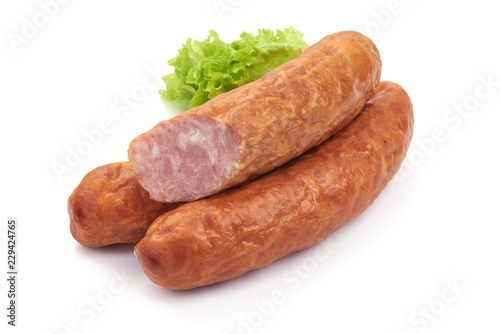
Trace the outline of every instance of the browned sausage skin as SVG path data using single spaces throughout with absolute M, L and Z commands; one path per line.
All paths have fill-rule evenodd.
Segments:
M 150 199 L 148 193 L 140 187 L 129 162 L 117 162 L 98 167 L 87 174 L 69 197 L 68 202 L 68 211 L 70 219 L 70 229 L 74 238 L 83 245 L 91 247 L 99 247 L 119 243 L 137 243 L 144 235 L 148 227 L 157 217 L 179 205 L 172 203 L 168 204 L 156 202 Z
M 413 132 L 413 109 L 409 97 L 399 85 L 389 82 L 382 82 L 373 97 L 366 105 L 362 113 L 342 131 L 322 144 L 274 171 L 255 180 L 212 197 L 188 203 L 159 217 L 149 228 L 144 238 L 136 245 L 135 252 L 147 276 L 155 283 L 169 289 L 188 289 L 230 279 L 266 265 L 288 254 L 316 244 L 367 208 L 377 197 L 400 167 L 408 148 Z
M 346 31 L 327 36 L 307 49 L 301 56 L 278 67 L 258 80 L 216 97 L 204 104 L 171 119 L 161 122 L 151 130 L 133 140 L 129 148 L 129 157 L 140 184 L 149 192 L 152 199 L 162 202 L 181 202 L 195 200 L 239 184 L 248 179 L 269 171 L 319 144 L 344 127 L 357 115 L 375 91 L 380 79 L 381 61 L 377 48 L 368 38 L 354 31 Z

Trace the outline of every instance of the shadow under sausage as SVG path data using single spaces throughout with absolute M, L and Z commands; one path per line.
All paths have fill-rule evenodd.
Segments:
M 78 250 L 82 255 L 87 256 L 122 256 L 120 255 L 128 256 L 125 254 L 134 255 L 134 250 L 135 244 L 129 243 L 131 244 L 118 244 L 110 245 L 98 248 L 94 248 L 81 245 L 78 245 Z
M 97 266 L 102 267 L 107 270 L 112 269 L 117 271 L 126 270 L 129 272 L 138 273 L 142 272 L 140 265 L 134 253 L 135 244 L 119 244 L 111 245 L 99 248 L 92 248 L 77 244 L 75 246 L 77 254 L 83 258 L 86 258 L 87 262 L 93 263 Z

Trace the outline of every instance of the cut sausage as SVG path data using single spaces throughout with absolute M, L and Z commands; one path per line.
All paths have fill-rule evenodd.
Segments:
M 119 243 L 137 243 L 143 236 L 151 223 L 162 214 L 178 206 L 176 203 L 161 203 L 151 200 L 148 193 L 140 186 L 129 162 L 119 162 L 105 165 L 94 169 L 85 176 L 69 197 L 68 202 L 68 211 L 70 219 L 70 230 L 74 238 L 83 245 L 91 247 L 99 247 Z
M 357 115 L 375 91 L 380 79 L 381 61 L 377 48 L 368 38 L 357 32 L 349 31 L 330 35 L 305 50 L 301 56 L 278 67 L 258 80 L 216 97 L 204 104 L 169 120 L 161 122 L 151 130 L 133 140 L 129 147 L 129 157 L 140 184 L 149 192 L 152 199 L 162 202 L 181 202 L 190 201 L 216 193 L 269 171 L 319 144 L 344 127 Z
M 143 239 L 136 245 L 135 252 L 147 276 L 155 283 L 170 289 L 188 289 L 230 279 L 266 265 L 288 254 L 316 244 L 367 208 L 375 199 L 398 170 L 406 154 L 413 132 L 413 109 L 409 97 L 399 85 L 389 82 L 382 82 L 374 96 L 365 106 L 364 111 L 341 132 L 287 164 L 261 177 L 217 195 L 186 204 L 161 216 L 151 225 Z

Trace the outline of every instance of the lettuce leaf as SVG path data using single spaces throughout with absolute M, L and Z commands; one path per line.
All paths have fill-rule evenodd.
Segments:
M 200 42 L 189 38 L 186 43 L 178 50 L 179 54 L 168 61 L 168 65 L 173 66 L 175 71 L 162 77 L 166 85 L 166 90 L 160 90 L 160 95 L 170 101 L 175 101 L 186 110 L 204 103 L 215 96 L 246 84 L 259 78 L 276 67 L 300 55 L 303 51 L 303 47 L 308 46 L 302 38 L 303 34 L 289 26 L 283 30 L 274 31 L 260 28 L 257 36 L 251 33 L 243 32 L 238 40 L 228 43 L 221 41 L 218 34 L 211 29 L 207 39 Z

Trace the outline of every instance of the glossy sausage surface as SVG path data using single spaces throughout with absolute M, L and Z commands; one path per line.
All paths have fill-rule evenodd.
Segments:
M 129 157 L 140 184 L 149 192 L 152 199 L 162 202 L 182 202 L 195 200 L 234 186 L 278 167 L 322 142 L 346 126 L 361 110 L 378 86 L 381 72 L 381 61 L 377 48 L 368 38 L 357 32 L 347 31 L 327 36 L 307 49 L 302 55 L 280 66 L 256 81 L 215 97 L 206 103 L 171 119 L 161 122 L 151 130 L 133 140 L 129 147 Z
M 68 211 L 70 219 L 70 230 L 74 238 L 83 245 L 91 247 L 99 247 L 119 243 L 137 243 L 144 235 L 148 227 L 158 216 L 179 205 L 172 203 L 161 203 L 151 200 L 148 194 L 139 184 L 129 162 L 117 162 L 98 167 L 87 174 L 71 194 L 68 200 Z
M 147 276 L 155 283 L 169 289 L 188 289 L 230 279 L 255 269 L 261 268 L 286 255 L 316 244 L 366 209 L 376 198 L 399 169 L 407 151 L 413 132 L 413 107 L 407 94 L 398 84 L 382 81 L 373 97 L 366 105 L 360 115 L 343 130 L 317 147 L 264 176 L 214 196 L 185 204 L 161 216 L 151 225 L 143 239 L 136 245 L 135 252 Z

